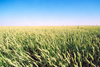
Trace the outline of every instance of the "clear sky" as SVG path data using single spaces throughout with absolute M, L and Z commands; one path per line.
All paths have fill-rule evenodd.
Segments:
M 0 0 L 0 26 L 36 26 L 57 25 L 55 26 L 62 25 L 60 26 L 64 25 L 66 26 L 69 25 L 100 25 L 100 0 Z

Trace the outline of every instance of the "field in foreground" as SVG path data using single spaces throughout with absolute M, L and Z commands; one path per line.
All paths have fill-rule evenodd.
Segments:
M 14 26 L 16 27 L 7 26 L 9 27 L 0 27 L 0 67 L 8 67 L 12 66 L 17 67 L 99 67 L 100 65 L 100 26 L 33 26 L 35 27 L 27 26 L 20 27 Z

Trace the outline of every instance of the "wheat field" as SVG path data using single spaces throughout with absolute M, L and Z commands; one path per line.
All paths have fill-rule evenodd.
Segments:
M 0 29 L 0 67 L 100 67 L 100 26 L 1 26 Z

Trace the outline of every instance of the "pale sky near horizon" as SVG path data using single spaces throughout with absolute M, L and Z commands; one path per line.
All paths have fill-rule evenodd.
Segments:
M 100 0 L 0 0 L 0 26 L 47 26 L 45 25 L 49 26 L 53 25 L 57 26 L 61 25 L 59 26 L 65 25 L 63 26 L 70 25 L 100 25 Z

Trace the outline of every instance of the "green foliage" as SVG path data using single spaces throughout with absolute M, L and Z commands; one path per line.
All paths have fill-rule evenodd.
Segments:
M 100 65 L 100 26 L 41 26 L 27 27 L 29 26 L 23 27 L 25 26 L 21 27 L 14 26 L 16 27 L 0 27 L 0 67 L 36 67 L 72 67 L 99 67 Z

